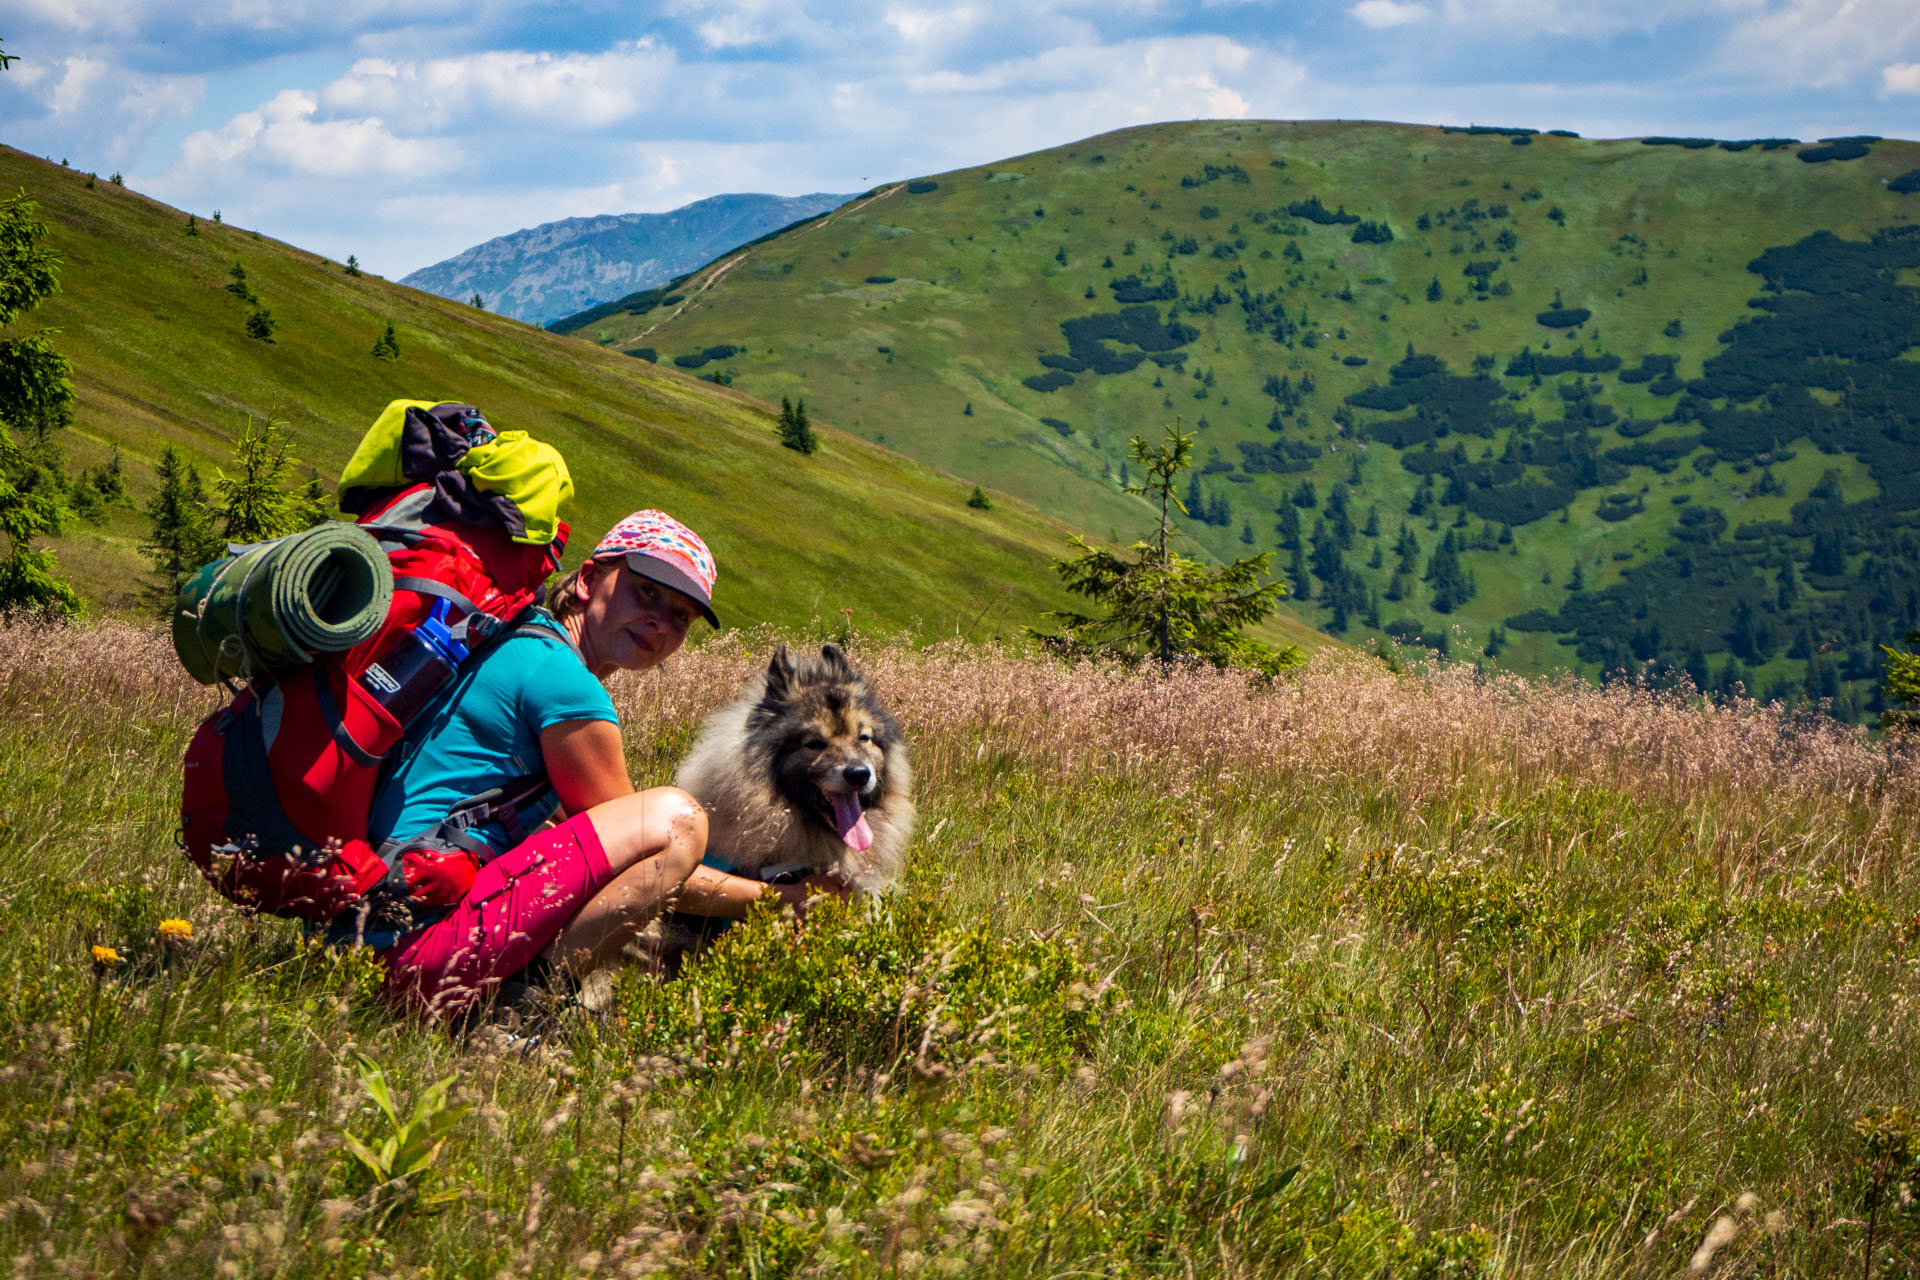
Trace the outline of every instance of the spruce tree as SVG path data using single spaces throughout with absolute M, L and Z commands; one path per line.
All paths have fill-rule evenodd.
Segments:
M 149 535 L 142 547 L 157 572 L 147 596 L 161 617 L 170 615 L 181 584 L 200 566 L 221 556 L 225 544 L 215 526 L 214 516 L 198 471 L 170 444 L 164 446 L 157 462 L 158 487 L 145 509 L 149 522 Z
M 252 312 L 247 319 L 245 327 L 247 335 L 251 338 L 271 344 L 275 341 L 273 337 L 275 326 L 270 310 L 263 308 L 259 308 Z
M 1131 457 L 1147 469 L 1146 483 L 1127 491 L 1147 497 L 1159 510 L 1153 538 L 1117 552 L 1096 548 L 1076 536 L 1070 540 L 1082 553 L 1055 564 L 1067 588 L 1105 610 L 1098 615 L 1062 610 L 1048 612 L 1061 628 L 1052 634 L 1029 628 L 1029 633 L 1059 654 L 1076 657 L 1109 656 L 1130 664 L 1151 658 L 1163 669 L 1182 659 L 1198 659 L 1222 667 L 1237 664 L 1272 674 L 1302 660 L 1297 648 L 1278 650 L 1243 635 L 1243 629 L 1270 616 L 1286 589 L 1281 581 L 1262 582 L 1271 556 L 1264 553 L 1215 569 L 1173 550 L 1174 513 L 1189 514 L 1176 494 L 1179 473 L 1191 465 L 1194 435 L 1180 432 L 1176 422 L 1158 447 L 1137 436 L 1129 442 Z
M 362 272 L 355 255 L 350 254 L 346 262 L 344 270 L 346 274 L 352 277 L 360 277 Z
M 221 531 L 228 543 L 245 544 L 276 538 L 308 526 L 307 511 L 298 494 L 291 492 L 289 483 L 297 465 L 281 428 L 286 424 L 267 421 L 256 424 L 250 419 L 233 445 L 233 472 L 217 471 L 213 486 L 218 505 Z
M 966 503 L 969 508 L 980 510 L 991 510 L 993 505 L 980 486 L 975 485 Z
M 810 424 L 803 399 L 796 404 L 783 396 L 781 404 L 781 412 L 776 429 L 778 437 L 783 445 L 804 455 L 811 455 L 818 450 L 818 440 Z
M 400 349 L 392 322 L 388 322 L 382 335 L 374 344 L 371 353 L 374 358 L 390 363 L 395 362 L 400 358 Z
M 6 556 L 0 560 L 0 610 L 24 607 L 65 614 L 78 608 L 78 595 L 55 571 L 52 553 L 32 548 L 34 538 L 57 531 L 70 500 L 56 433 L 71 422 L 74 400 L 71 363 L 53 347 L 45 331 L 0 338 L 0 530 L 6 536 Z M 50 230 L 25 194 L 0 201 L 0 327 L 10 326 L 58 288 L 59 257 L 42 243 Z

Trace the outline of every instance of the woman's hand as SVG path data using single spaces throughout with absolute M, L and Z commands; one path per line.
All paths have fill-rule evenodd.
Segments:
M 852 896 L 856 891 L 853 886 L 831 873 L 814 873 L 794 883 L 767 886 L 791 909 L 804 915 L 814 898 L 844 898 Z

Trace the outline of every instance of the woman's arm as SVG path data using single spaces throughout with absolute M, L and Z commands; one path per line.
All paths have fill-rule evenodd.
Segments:
M 539 738 L 549 777 L 566 814 L 577 814 L 634 791 L 627 769 L 618 725 L 602 720 L 577 720 L 558 723 L 543 730 Z M 674 909 L 695 915 L 729 918 L 745 918 L 754 903 L 770 893 L 794 908 L 803 907 L 808 897 L 817 894 L 846 895 L 851 889 L 835 877 L 816 875 L 791 885 L 774 885 L 701 866 L 696 868 L 679 892 Z
M 738 919 L 744 918 L 755 903 L 768 896 L 777 897 L 790 907 L 803 908 L 808 897 L 823 894 L 842 896 L 852 892 L 839 878 L 828 875 L 812 875 L 792 884 L 771 884 L 723 872 L 708 866 L 696 868 L 681 889 L 673 909 L 692 915 Z
M 598 804 L 633 793 L 634 789 L 627 773 L 619 727 L 606 720 L 571 720 L 554 724 L 540 732 L 540 745 L 548 776 L 564 811 L 569 815 L 582 813 Z

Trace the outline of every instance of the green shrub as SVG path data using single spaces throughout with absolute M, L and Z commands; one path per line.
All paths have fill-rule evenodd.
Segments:
M 1089 1045 L 1112 1001 L 1069 938 L 999 937 L 978 924 L 962 925 L 942 917 L 929 896 L 817 904 L 803 923 L 777 910 L 765 910 L 729 932 L 673 983 L 627 980 L 620 997 L 634 1051 L 669 1053 L 720 1046 L 732 1037 L 777 1038 L 822 1062 L 884 1070 L 910 1066 L 922 1077 L 937 1077 L 962 1065 L 1031 1065 L 1060 1070 Z

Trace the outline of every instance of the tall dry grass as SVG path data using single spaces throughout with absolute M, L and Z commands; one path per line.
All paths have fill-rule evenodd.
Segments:
M 1270 686 L 1206 669 L 1149 677 L 965 646 L 854 641 L 853 654 L 910 734 L 924 820 L 898 916 L 795 935 L 747 934 L 756 960 L 665 989 L 629 979 L 610 1022 L 570 1021 L 534 1056 L 459 1042 L 387 1015 L 360 960 L 302 950 L 288 925 L 245 921 L 208 895 L 171 847 L 177 759 L 191 725 L 220 699 L 180 676 L 161 635 L 107 624 L 68 631 L 0 629 L 0 1057 L 0 1246 L 22 1274 L 1011 1274 L 1653 1276 L 1702 1267 L 1715 1275 L 1893 1275 L 1920 1250 L 1913 1079 L 1920 1052 L 1920 890 L 1908 855 L 1917 801 L 1906 749 L 1751 703 L 1716 708 L 1645 688 L 1487 677 L 1463 666 L 1400 674 L 1364 657 L 1326 657 Z M 637 777 L 664 782 L 698 726 L 766 662 L 773 635 L 731 633 L 614 687 Z M 384 1125 L 357 1073 L 358 1054 L 379 1060 L 406 1104 L 446 1075 L 466 1112 L 418 1189 L 370 1185 L 343 1145 Z M 1061 1032 L 1097 1004 L 1098 1028 L 1063 1065 Z M 804 980 L 778 967 L 787 946 L 813 956 Z M 861 1006 L 862 984 L 886 989 L 900 1012 Z M 959 964 L 962 951 L 1022 969 L 998 975 Z M 190 943 L 156 936 L 169 916 L 193 922 Z M 1039 973 L 1085 971 L 1054 991 Z

